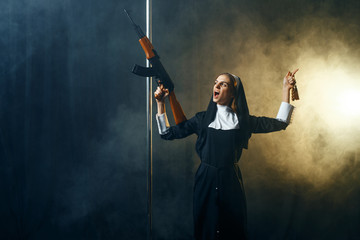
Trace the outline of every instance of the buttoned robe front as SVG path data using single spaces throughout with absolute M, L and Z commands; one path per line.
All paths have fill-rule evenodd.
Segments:
M 193 201 L 194 235 L 196 240 L 211 240 L 216 239 L 235 240 L 247 239 L 246 222 L 247 217 L 245 193 L 240 169 L 238 163 L 241 156 L 242 150 L 240 142 L 241 129 L 224 130 L 211 128 L 201 131 L 202 122 L 206 112 L 200 112 L 190 119 L 178 125 L 170 127 L 169 131 L 161 137 L 167 140 L 183 138 L 196 133 L 201 144 L 196 144 L 196 150 L 201 160 L 200 165 L 196 173 L 195 178 Z M 286 128 L 287 123 L 271 118 L 250 116 L 249 120 L 251 133 L 264 133 L 282 130 Z

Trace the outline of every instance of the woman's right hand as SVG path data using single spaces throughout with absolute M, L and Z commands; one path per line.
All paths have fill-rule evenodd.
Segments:
M 295 76 L 295 74 L 299 69 L 294 70 L 296 71 L 290 72 L 290 70 L 284 78 L 283 81 L 283 89 L 288 91 L 294 87 L 296 83 Z
M 157 88 L 155 92 L 154 91 L 154 96 L 157 102 L 160 103 L 164 103 L 165 99 L 169 94 L 169 90 L 164 88 L 162 84 L 160 84 Z

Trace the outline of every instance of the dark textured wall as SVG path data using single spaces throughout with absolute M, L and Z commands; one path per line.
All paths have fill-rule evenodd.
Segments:
M 147 223 L 146 202 L 146 101 L 145 80 L 129 73 L 133 63 L 144 64 L 144 55 L 135 34 L 123 12 L 125 6 L 145 31 L 145 1 L 1 0 L 0 6 L 0 239 L 145 239 Z M 275 116 L 281 100 L 281 80 L 287 71 L 300 67 L 297 77 L 301 100 L 294 103 L 296 110 L 291 124 L 286 131 L 264 135 L 254 135 L 240 162 L 247 194 L 250 239 L 356 239 L 360 237 L 359 132 L 358 92 L 360 88 L 357 67 L 360 59 L 359 2 L 354 0 L 304 1 L 224 1 L 214 0 L 192 1 L 162 1 L 153 1 L 153 43 L 175 84 L 176 93 L 188 118 L 206 108 L 211 95 L 213 81 L 218 74 L 227 71 L 238 74 L 243 80 L 251 114 Z M 192 196 L 193 176 L 199 163 L 194 147 L 196 135 L 183 140 L 164 142 L 159 138 L 154 120 L 153 219 L 153 239 L 192 239 Z M 173 123 L 170 109 L 168 117 Z

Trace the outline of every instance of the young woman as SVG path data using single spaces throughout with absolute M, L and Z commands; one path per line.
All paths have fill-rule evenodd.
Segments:
M 193 201 L 194 233 L 195 239 L 202 240 L 223 239 L 227 240 L 236 239 L 247 239 L 246 228 L 246 201 L 241 172 L 237 163 L 241 156 L 242 149 L 248 149 L 248 141 L 252 133 L 267 133 L 285 129 L 289 123 L 293 107 L 289 102 L 289 91 L 295 84 L 294 72 L 290 72 L 284 77 L 283 86 L 283 98 L 277 118 L 257 117 L 250 115 L 243 87 L 240 78 L 228 73 L 221 74 L 216 78 L 213 89 L 213 95 L 206 111 L 200 112 L 190 119 L 175 126 L 170 127 L 166 116 L 164 101 L 169 92 L 160 85 L 154 93 L 157 102 L 158 112 L 156 117 L 160 134 L 163 139 L 170 140 L 183 138 L 195 133 L 198 137 L 196 143 L 196 151 L 202 161 L 195 175 L 195 180 Z

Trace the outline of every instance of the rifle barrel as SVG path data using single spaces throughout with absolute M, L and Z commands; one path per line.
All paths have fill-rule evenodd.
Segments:
M 144 37 L 145 35 L 141 29 L 139 25 L 135 24 L 135 23 L 125 8 L 124 11 L 132 24 L 140 39 Z

